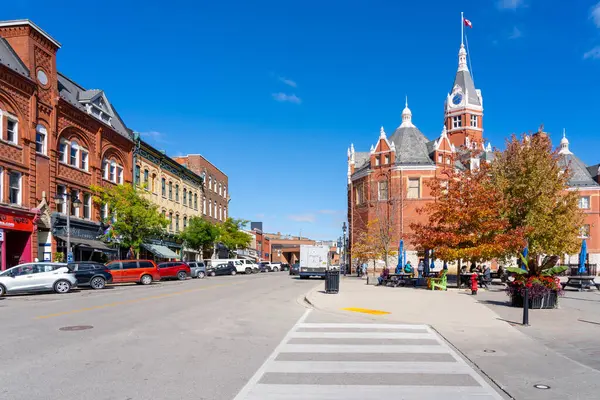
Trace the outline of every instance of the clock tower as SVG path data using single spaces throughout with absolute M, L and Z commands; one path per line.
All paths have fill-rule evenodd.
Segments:
M 467 65 L 467 53 L 463 44 L 460 46 L 458 68 L 451 91 L 447 96 L 445 103 L 445 125 L 450 142 L 458 148 L 462 146 L 477 149 L 484 150 L 482 116 L 483 118 L 483 101 L 480 89 L 476 89 L 470 72 Z

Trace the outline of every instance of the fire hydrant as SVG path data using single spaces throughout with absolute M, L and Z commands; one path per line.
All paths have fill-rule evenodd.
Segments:
M 477 295 L 478 287 L 478 275 L 475 273 L 473 273 L 471 277 L 471 285 L 472 295 Z

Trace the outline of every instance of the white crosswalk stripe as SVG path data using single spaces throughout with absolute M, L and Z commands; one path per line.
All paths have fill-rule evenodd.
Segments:
M 309 310 L 300 319 L 234 400 L 331 400 L 440 399 L 503 399 L 500 395 L 436 333 L 426 325 L 384 324 L 366 323 L 306 323 Z

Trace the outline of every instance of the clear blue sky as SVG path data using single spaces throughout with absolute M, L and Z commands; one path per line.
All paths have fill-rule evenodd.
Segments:
M 460 10 L 474 25 L 468 32 L 475 85 L 483 91 L 485 137 L 500 148 L 509 133 L 535 130 L 542 122 L 557 145 L 562 131 L 566 127 L 572 150 L 588 164 L 600 162 L 600 125 L 597 120 L 600 104 L 600 7 L 594 11 L 597 0 L 560 1 L 556 0 L 354 1 L 331 0 L 275 1 L 112 1 L 93 2 L 20 0 L 3 3 L 2 19 L 30 18 L 63 44 L 58 60 L 59 70 L 87 88 L 103 88 L 129 127 L 146 134 L 147 140 L 171 154 L 202 153 L 230 176 L 231 216 L 263 221 L 265 229 L 326 239 L 339 237 L 346 207 L 346 149 L 352 141 L 358 151 L 366 151 L 377 139 L 381 124 L 389 134 L 399 125 L 404 96 L 408 95 L 414 123 L 432 140 L 442 131 L 444 98 L 452 85 L 460 42 Z

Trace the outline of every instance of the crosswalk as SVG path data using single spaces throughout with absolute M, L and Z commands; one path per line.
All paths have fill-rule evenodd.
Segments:
M 422 400 L 443 398 L 447 400 L 470 399 L 486 400 L 503 398 L 457 354 L 439 335 L 426 325 L 385 324 L 377 323 L 322 323 L 306 322 L 311 310 L 307 310 L 270 356 L 233 400 L 353 400 L 418 399 Z

